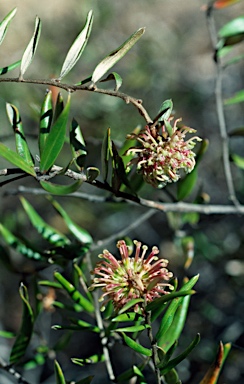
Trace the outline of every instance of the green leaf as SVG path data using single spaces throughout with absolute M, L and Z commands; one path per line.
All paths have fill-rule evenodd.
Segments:
M 232 154 L 231 157 L 236 166 L 240 168 L 240 169 L 244 169 L 244 157 L 242 157 L 236 154 Z
M 33 330 L 34 320 L 33 312 L 29 302 L 28 293 L 27 289 L 22 282 L 19 291 L 20 296 L 22 300 L 23 307 L 22 318 L 21 326 L 14 344 L 11 351 L 10 356 L 10 364 L 15 364 L 20 361 L 22 357 L 23 357 L 28 346 L 30 341 Z
M 73 119 L 70 128 L 70 143 L 73 155 L 75 165 L 79 171 L 82 171 L 84 167 L 87 153 L 86 147 L 84 139 L 82 135 L 81 129 L 78 123 L 75 119 Z
M 26 140 L 23 128 L 22 123 L 21 117 L 18 110 L 14 105 L 7 103 L 6 104 L 6 108 L 8 117 L 12 127 L 15 135 L 16 147 L 17 153 L 24 159 L 27 164 L 33 167 L 34 166 L 34 162 L 27 143 Z
M 122 183 L 128 188 L 131 190 L 131 187 L 126 173 L 124 164 L 122 158 L 120 157 L 116 147 L 113 141 L 112 142 L 112 166 L 113 170 L 112 177 L 112 187 L 115 194 L 119 191 Z
M 59 246 L 69 245 L 70 241 L 66 236 L 62 234 L 51 226 L 46 223 L 39 215 L 28 201 L 22 196 L 21 195 L 20 199 L 24 209 L 28 216 L 32 224 L 36 229 L 42 236 L 44 239 L 58 247 Z
M 92 303 L 81 294 L 75 287 L 58 272 L 54 272 L 54 276 L 56 279 L 62 286 L 67 292 L 75 303 L 78 303 L 85 311 L 92 312 L 94 311 L 94 307 Z
M 91 183 L 95 180 L 96 180 L 100 173 L 99 169 L 95 167 L 88 167 L 86 170 L 86 175 L 87 181 Z
M 160 368 L 160 371 L 162 375 L 164 375 L 168 372 L 175 368 L 178 364 L 186 358 L 197 345 L 200 341 L 200 334 L 197 334 L 193 341 L 191 343 L 184 352 L 183 352 L 175 358 L 169 361 L 165 366 L 161 367 L 161 364 L 158 365 L 158 368 Z
M 119 310 L 119 314 L 121 314 L 125 312 L 129 309 L 135 306 L 136 304 L 144 302 L 145 301 L 141 298 L 137 298 L 139 299 L 133 299 L 128 302 Z
M 185 179 L 180 180 L 177 184 L 177 200 L 180 201 L 184 199 L 189 196 L 192 192 L 197 182 L 198 178 L 198 170 L 196 166 L 192 171 L 183 178 Z
M 102 145 L 101 161 L 102 163 L 102 176 L 104 181 L 108 181 L 109 169 L 109 162 L 112 158 L 112 149 L 111 132 L 110 128 L 108 128 L 104 137 Z
M 219 37 L 224 38 L 232 37 L 233 36 L 244 33 L 244 16 L 240 16 L 232 20 L 226 24 L 220 29 L 218 33 Z
M 70 107 L 70 95 L 69 93 L 67 102 L 65 107 L 57 119 L 52 127 L 50 132 L 46 140 L 40 162 L 40 171 L 45 174 L 53 165 L 61 150 L 64 144 L 65 140 L 66 127 L 68 119 Z
M 189 295 L 180 299 L 180 302 L 178 307 L 174 316 L 173 322 L 168 330 L 164 335 L 161 342 L 160 339 L 158 343 L 162 349 L 166 352 L 170 349 L 175 342 L 175 341 L 179 339 L 180 336 L 185 324 L 190 300 L 190 296 Z
M 121 332 L 124 340 L 127 345 L 132 349 L 137 352 L 143 355 L 150 357 L 152 356 L 152 350 L 144 347 L 129 337 L 123 332 Z
M 132 332 L 130 333 L 136 332 L 140 332 L 146 329 L 150 328 L 150 326 L 146 324 L 147 325 L 144 325 L 140 324 L 142 325 L 137 325 L 126 327 L 119 328 L 114 330 L 116 332 Z
M 39 39 L 41 31 L 41 21 L 38 16 L 37 18 L 36 16 L 35 22 L 35 26 L 33 35 L 26 49 L 25 50 L 21 60 L 20 70 L 19 79 L 22 80 L 24 74 L 31 63 L 35 54 Z
M 154 300 L 146 306 L 146 310 L 148 311 L 152 311 L 163 305 L 163 304 L 173 300 L 173 299 L 182 297 L 187 295 L 191 295 L 195 293 L 195 291 L 190 289 L 186 290 L 182 290 L 184 289 L 167 294 L 162 296 L 161 297 Z
M 56 282 L 51 281 L 47 280 L 40 280 L 42 281 L 38 281 L 38 284 L 42 286 L 53 287 L 51 288 L 61 289 L 62 287 L 62 285 Z
M 12 333 L 14 332 L 9 332 L 1 330 L 0 331 L 0 337 L 7 338 L 12 338 L 16 337 L 16 334 Z
M 126 371 L 121 374 L 117 377 L 117 381 L 118 383 L 121 382 L 130 382 L 130 379 L 134 377 L 135 377 L 135 373 L 134 366 L 131 368 L 130 368 Z M 141 370 L 144 368 L 144 364 L 139 364 L 137 368 Z
M 244 136 L 244 127 L 241 127 L 237 128 L 228 133 L 229 137 L 242 136 L 240 137 Z
M 87 43 L 91 31 L 93 20 L 93 12 L 89 11 L 85 25 L 83 29 L 77 37 L 72 45 L 69 50 L 62 67 L 60 75 L 58 79 L 59 80 L 60 80 L 69 73 L 71 69 L 72 69 L 79 59 Z
M 8 161 L 15 166 L 19 168 L 26 173 L 27 173 L 34 177 L 36 176 L 36 174 L 33 166 L 31 166 L 27 163 L 25 161 L 20 155 L 13 151 L 9 148 L 4 145 L 5 144 L 0 143 L 0 155 Z
M 7 31 L 8 26 L 11 21 L 15 15 L 17 10 L 17 8 L 14 8 L 13 10 L 9 12 L 5 18 L 1 21 L 0 26 L 0 45 L 4 39 L 5 36 Z
M 95 83 L 99 81 L 105 73 L 119 61 L 133 46 L 140 38 L 144 33 L 145 32 L 145 28 L 141 28 L 138 30 L 133 34 L 119 47 L 113 51 L 100 62 L 96 67 L 92 75 L 92 82 Z
M 167 99 L 169 100 L 165 100 L 160 107 L 159 112 L 160 118 L 159 116 L 158 121 L 164 121 L 168 120 L 171 115 L 173 108 L 173 103 L 171 99 Z
M 57 96 L 57 99 L 55 105 L 55 106 L 54 120 L 55 123 L 56 121 L 57 120 L 59 116 L 62 112 L 64 108 L 64 101 L 61 93 L 59 92 Z
M 73 222 L 66 212 L 57 201 L 56 201 L 51 198 L 52 199 L 50 199 L 54 207 L 59 213 L 62 216 L 70 231 L 77 239 L 77 240 L 83 244 L 89 245 L 92 244 L 93 240 L 90 234 L 85 230 Z
M 127 312 L 122 314 L 121 314 L 113 318 L 112 317 L 112 322 L 128 322 L 142 320 L 145 318 L 139 314 L 135 312 Z
M 44 189 L 51 194 L 56 195 L 66 195 L 71 194 L 79 189 L 79 188 L 83 182 L 82 180 L 77 180 L 75 183 L 67 185 L 62 185 L 56 184 L 46 181 L 40 181 L 40 183 L 43 189 Z
M 71 321 L 77 325 L 77 329 L 80 330 L 88 330 L 96 333 L 100 333 L 101 331 L 101 329 L 97 326 L 95 326 L 83 320 L 77 319 L 71 319 Z
M 33 249 L 29 247 L 23 242 L 15 236 L 5 227 L 1 224 L 0 225 L 0 233 L 8 244 L 19 252 L 19 253 L 28 258 L 38 260 L 44 260 L 43 256 L 40 253 Z
M 52 100 L 52 93 L 50 90 L 46 93 L 41 109 L 40 123 L 39 130 L 39 136 L 38 141 L 39 147 L 40 157 L 42 157 L 43 150 L 45 146 L 45 143 L 50 131 L 52 120 L 53 115 Z
M 133 366 L 133 370 L 136 375 L 138 378 L 138 383 L 143 384 L 147 384 L 145 380 L 145 378 L 141 371 L 137 366 Z
M 173 369 L 171 370 L 164 375 L 165 380 L 167 384 L 179 384 L 183 383 L 181 382 L 177 373 L 175 369 Z
M 114 72 L 110 73 L 107 77 L 107 78 L 104 79 L 99 82 L 106 82 L 112 80 L 116 81 L 115 82 L 115 86 L 114 91 L 117 92 L 121 86 L 122 85 L 122 81 L 123 81 L 121 77 L 118 73 Z
M 18 61 L 14 63 L 9 65 L 10 66 L 6 66 L 2 68 L 0 68 L 0 75 L 3 75 L 9 72 L 19 66 L 21 62 L 21 60 L 18 60 Z
M 54 362 L 55 377 L 56 379 L 56 384 L 66 384 L 66 381 L 62 370 L 61 367 L 57 361 L 56 359 Z
M 100 362 L 105 361 L 104 355 L 100 355 L 96 354 L 96 355 L 91 356 L 88 358 L 81 359 L 77 358 L 72 358 L 71 361 L 75 364 L 81 365 L 82 366 L 96 363 Z
M 226 105 L 230 105 L 238 103 L 244 102 L 244 90 L 240 90 L 242 91 L 237 92 L 234 96 L 225 100 L 224 103 Z
M 220 342 L 216 357 L 214 362 L 212 363 L 204 377 L 201 381 L 200 384 L 217 384 L 220 372 L 231 348 L 231 344 L 229 343 L 225 344 L 224 346 L 222 342 Z

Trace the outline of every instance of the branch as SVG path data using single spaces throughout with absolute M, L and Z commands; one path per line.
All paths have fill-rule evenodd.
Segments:
M 97 88 L 95 85 L 77 85 L 61 83 L 54 79 L 49 80 L 43 79 L 30 79 L 8 78 L 0 78 L 0 82 L 9 83 L 11 82 L 16 83 L 24 83 L 40 85 L 53 86 L 66 90 L 67 92 L 86 91 L 98 93 L 103 94 L 110 96 L 119 98 L 126 102 L 126 105 L 130 103 L 135 106 L 144 119 L 145 119 L 146 123 L 152 123 L 152 120 L 147 111 L 142 104 L 142 100 L 133 97 L 121 92 L 116 91 Z
M 214 58 L 215 60 L 217 73 L 216 77 L 215 96 L 217 113 L 219 125 L 220 134 L 222 142 L 223 163 L 226 181 L 230 200 L 231 200 L 237 208 L 240 204 L 236 196 L 230 164 L 229 159 L 230 156 L 229 151 L 229 140 L 227 132 L 226 122 L 224 113 L 224 109 L 222 93 L 222 86 L 223 68 L 220 60 L 218 57 L 216 50 L 217 40 L 218 42 L 214 17 L 213 16 L 213 10 L 212 5 L 209 5 L 206 15 L 207 15 L 207 19 L 208 27 L 213 48 L 215 52 Z
M 208 204 L 204 205 L 181 202 L 173 203 L 168 203 L 156 202 L 148 199 L 138 198 L 138 202 L 134 201 L 134 196 L 131 195 L 131 199 L 127 199 L 118 197 L 112 197 L 100 196 L 79 192 L 75 192 L 68 196 L 76 198 L 80 198 L 91 202 L 98 203 L 105 203 L 109 202 L 118 203 L 123 203 L 127 202 L 131 204 L 138 204 L 145 207 L 149 207 L 155 210 L 166 212 L 173 212 L 186 213 L 193 212 L 201 214 L 209 215 L 216 214 L 224 215 L 228 214 L 243 215 L 244 213 L 244 206 L 242 205 L 237 207 L 232 205 L 220 205 Z M 11 189 L 5 192 L 4 195 L 17 195 L 23 193 L 23 194 L 42 195 L 48 195 L 48 192 L 40 188 L 31 188 L 20 186 L 15 189 Z

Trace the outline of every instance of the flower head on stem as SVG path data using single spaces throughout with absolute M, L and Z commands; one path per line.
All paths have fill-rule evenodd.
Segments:
M 136 247 L 134 257 L 130 257 L 127 245 L 124 240 L 120 240 L 117 244 L 120 254 L 122 260 L 118 260 L 106 249 L 99 257 L 104 260 L 98 263 L 92 272 L 95 276 L 89 290 L 100 287 L 103 293 L 99 300 L 102 302 L 106 298 L 102 308 L 103 310 L 108 302 L 112 300 L 115 310 L 118 311 L 127 303 L 131 300 L 140 298 L 144 299 L 145 304 L 150 302 L 173 289 L 173 286 L 167 282 L 172 278 L 173 274 L 167 270 L 168 260 L 158 258 L 159 250 L 156 246 L 152 247 L 150 254 L 146 257 L 146 253 L 148 249 L 147 245 L 142 245 L 140 241 L 133 240 Z M 137 303 L 134 308 L 134 311 L 141 309 Z

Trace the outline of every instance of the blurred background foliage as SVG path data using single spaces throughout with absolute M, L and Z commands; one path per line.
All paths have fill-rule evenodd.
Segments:
M 33 1 L 33 0 L 1 2 L 0 11 L 1 20 L 16 5 L 19 10 L 0 49 L 0 62 L 2 67 L 20 59 L 33 31 L 35 15 L 42 19 L 42 33 L 35 58 L 26 75 L 31 78 L 50 78 L 59 74 L 65 56 L 72 42 L 84 24 L 87 13 L 92 8 L 94 12 L 94 25 L 88 44 L 79 62 L 67 77 L 64 82 L 76 83 L 90 75 L 99 61 L 128 38 L 139 27 L 146 27 L 146 33 L 134 47 L 113 69 L 122 76 L 123 80 L 121 91 L 141 99 L 152 117 L 156 116 L 161 103 L 166 99 L 173 98 L 175 117 L 182 117 L 185 124 L 197 130 L 200 137 L 209 139 L 210 143 L 208 151 L 199 167 L 198 188 L 210 197 L 210 203 L 228 204 L 228 194 L 222 166 L 221 145 L 215 106 L 214 92 L 216 72 L 203 7 L 206 1 L 153 0 L 149 1 L 71 0 Z M 221 215 L 201 216 L 191 224 L 180 214 L 167 214 L 156 212 L 151 218 L 127 234 L 150 245 L 159 244 L 163 257 L 170 259 L 170 268 L 181 280 L 185 274 L 184 268 L 185 256 L 181 246 L 181 239 L 186 235 L 193 237 L 195 244 L 195 256 L 187 275 L 201 274 L 197 287 L 197 295 L 192 299 L 189 317 L 181 342 L 184 347 L 197 332 L 201 332 L 201 342 L 190 358 L 179 366 L 179 375 L 185 384 L 198 382 L 213 358 L 219 340 L 234 344 L 219 382 L 232 384 L 243 383 L 243 351 L 234 346 L 244 347 L 243 325 L 244 225 L 242 217 Z M 87 166 L 100 166 L 100 156 L 101 142 L 107 128 L 111 128 L 112 138 L 119 146 L 127 135 L 138 125 L 143 126 L 145 122 L 132 105 L 127 105 L 120 99 L 88 92 L 77 92 L 72 97 L 71 115 L 79 121 L 88 149 Z M 63 205 L 73 220 L 91 233 L 95 241 L 105 238 L 128 226 L 146 211 L 143 207 L 112 203 L 96 204 L 71 197 L 58 197 L 58 201 Z M 0 112 L 1 116 L 0 139 L 9 147 L 13 141 L 11 129 L 6 115 L 5 102 L 10 102 L 19 107 L 28 141 L 32 143 L 34 154 L 38 129 L 39 111 L 46 87 L 23 84 L 1 84 Z M 20 274 L 7 271 L 2 265 L 0 271 L 0 327 L 14 332 L 18 328 L 20 303 L 17 295 L 19 283 L 33 267 L 32 263 L 13 253 L 12 257 Z M 13 232 L 28 237 L 41 247 L 42 241 L 30 225 L 17 197 L 4 195 L 8 190 L 19 185 L 34 187 L 39 185 L 27 180 L 1 187 L 0 212 L 1 221 Z M 28 199 L 45 220 L 64 233 L 69 232 L 44 196 L 27 195 Z M 226 69 L 223 81 L 224 97 L 228 98 L 244 86 L 243 64 L 236 64 Z M 228 130 L 243 126 L 243 103 L 225 106 Z M 243 2 L 215 13 L 218 28 L 241 13 Z M 244 184 L 243 171 L 232 165 L 237 197 L 244 204 Z M 77 339 L 72 342 L 66 355 L 62 352 L 60 362 L 72 369 L 68 359 L 72 356 L 83 353 Z M 150 186 L 143 189 L 142 194 L 148 198 L 167 201 L 168 197 L 164 190 L 155 190 Z M 243 153 L 243 138 L 231 138 L 231 149 L 239 154 Z M 66 165 L 70 155 L 68 150 L 59 159 L 59 164 Z M 83 192 L 101 194 L 88 186 L 81 186 Z M 6 341 L 0 348 L 1 355 L 7 354 L 8 346 Z M 0 158 L 0 169 L 8 165 Z M 234 49 L 236 54 L 240 48 L 238 44 Z M 171 186 L 171 193 L 175 193 L 175 186 Z M 79 343 L 85 344 L 81 335 Z M 112 85 L 103 83 L 104 88 Z

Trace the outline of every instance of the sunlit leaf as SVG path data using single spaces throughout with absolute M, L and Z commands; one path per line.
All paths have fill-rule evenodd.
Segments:
M 35 177 L 36 175 L 35 171 L 33 166 L 31 166 L 25 162 L 25 161 L 20 155 L 13 151 L 9 148 L 4 145 L 5 144 L 0 143 L 0 155 L 8 161 L 15 166 L 19 168 L 30 175 Z
M 16 334 L 12 333 L 14 332 L 9 332 L 1 330 L 0 331 L 0 337 L 7 338 L 12 338 L 16 337 Z
M 77 181 L 71 184 L 65 185 L 61 185 L 52 183 L 48 181 L 40 181 L 40 183 L 43 189 L 44 189 L 51 194 L 56 195 L 66 195 L 71 194 L 79 189 L 83 181 L 81 180 L 77 180 Z
M 20 65 L 21 61 L 22 60 L 18 60 L 18 61 L 14 63 L 9 65 L 2 68 L 0 68 L 0 75 L 3 75 L 18 67 Z
M 52 120 L 53 115 L 52 100 L 52 93 L 50 90 L 46 93 L 41 109 L 40 123 L 39 130 L 39 136 L 38 141 L 39 145 L 40 157 L 42 157 L 42 153 L 45 146 L 45 143 L 47 138 L 50 131 Z
M 213 4 L 214 8 L 219 9 L 221 9 L 235 4 L 243 0 L 215 0 Z
M 234 36 L 240 34 L 244 33 L 244 16 L 240 16 L 236 18 L 227 23 L 219 30 L 218 35 L 222 38 L 226 38 Z
M 51 244 L 55 244 L 55 246 L 60 246 L 69 245 L 70 241 L 66 236 L 62 234 L 51 226 L 46 223 L 39 215 L 28 201 L 22 196 L 21 195 L 20 199 L 23 206 L 32 224 L 45 240 L 49 241 Z
M 75 303 L 77 303 L 85 310 L 89 312 L 93 312 L 94 311 L 94 307 L 91 301 L 90 301 L 83 296 L 73 285 L 58 272 L 54 272 L 54 276 L 55 278 L 62 286 L 67 292 Z
M 17 10 L 17 8 L 14 8 L 13 10 L 9 12 L 5 18 L 1 21 L 0 26 L 0 44 L 1 44 L 6 34 L 8 26 L 11 21 L 15 15 Z
M 142 320 L 145 318 L 139 314 L 135 312 L 127 312 L 122 314 L 121 314 L 113 318 L 112 317 L 112 322 L 128 322 Z
M 33 167 L 34 163 L 33 158 L 31 154 L 26 140 L 23 128 L 21 117 L 18 110 L 14 105 L 7 103 L 6 104 L 6 108 L 8 117 L 12 127 L 15 135 L 16 149 L 17 153 L 22 157 L 27 164 Z
M 244 157 L 242 157 L 236 154 L 232 154 L 231 157 L 236 166 L 242 169 L 244 169 Z
M 126 382 L 130 382 L 130 379 L 134 377 L 135 377 L 134 365 L 133 367 L 124 372 L 117 377 L 117 381 L 118 383 L 123 382 L 123 383 Z M 136 367 L 141 370 L 144 368 L 144 364 L 140 364 Z
M 33 35 L 26 49 L 25 50 L 21 60 L 20 70 L 19 79 L 22 80 L 24 74 L 31 63 L 35 54 L 39 39 L 41 32 L 41 21 L 38 16 L 37 18 L 36 16 L 35 22 L 35 26 Z
M 118 192 L 122 183 L 128 188 L 131 190 L 131 187 L 126 173 L 124 164 L 122 159 L 119 155 L 118 151 L 113 141 L 112 142 L 112 187 L 115 194 Z
M 29 302 L 28 292 L 26 287 L 21 283 L 19 291 L 20 296 L 22 300 L 23 307 L 22 318 L 20 329 L 17 335 L 17 337 L 11 351 L 10 356 L 10 364 L 14 364 L 20 361 L 24 355 L 29 344 L 32 335 L 34 322 L 34 318 L 32 309 Z
M 70 128 L 70 143 L 73 155 L 75 165 L 79 171 L 82 171 L 84 167 L 85 163 L 86 156 L 87 154 L 85 142 L 82 134 L 81 129 L 78 123 L 75 119 L 73 119 Z
M 93 240 L 90 234 L 84 229 L 80 227 L 75 223 L 72 220 L 66 212 L 56 200 L 50 199 L 54 207 L 60 214 L 62 216 L 70 231 L 82 244 L 86 244 L 88 245 L 92 244 Z
M 88 358 L 81 359 L 77 358 L 72 358 L 71 361 L 75 364 L 81 365 L 82 366 L 86 365 L 93 364 L 104 361 L 105 360 L 104 355 L 100 355 L 96 354 L 96 355 L 91 356 Z
M 138 299 L 133 299 L 129 301 L 119 310 L 119 314 L 121 314 L 125 312 L 129 309 L 133 307 L 137 304 L 145 301 L 141 298 L 136 298 Z
M 237 92 L 234 96 L 225 100 L 224 103 L 226 105 L 230 105 L 238 103 L 244 102 L 244 90 L 240 90 L 242 91 Z
M 85 25 L 83 29 L 77 37 L 72 45 L 69 50 L 62 67 L 60 75 L 58 79 L 60 80 L 69 73 L 71 69 L 72 69 L 79 59 L 87 43 L 91 31 L 93 20 L 93 12 L 89 11 Z
M 140 369 L 136 366 L 133 366 L 133 370 L 134 372 L 138 378 L 138 384 L 147 384 L 146 381 L 146 380 Z
M 230 351 L 231 347 L 230 343 L 225 344 L 224 346 L 222 342 L 220 342 L 218 351 L 215 360 L 208 370 L 206 374 L 202 380 L 201 380 L 200 384 L 217 384 L 219 375 L 224 363 L 227 356 Z
M 145 28 L 141 28 L 138 30 L 133 34 L 119 47 L 113 51 L 100 62 L 96 67 L 92 75 L 92 82 L 95 83 L 101 79 L 103 75 L 121 59 L 133 46 L 140 38 L 144 33 L 145 32 Z
M 148 325 L 144 325 L 140 324 L 142 325 L 133 325 L 133 326 L 117 328 L 115 331 L 118 332 L 126 332 L 124 333 L 129 332 L 129 333 L 132 332 L 140 332 L 146 329 L 150 328 L 150 326 Z
M 56 384 L 66 384 L 66 381 L 62 370 L 61 367 L 57 361 L 56 359 L 54 362 L 55 377 L 56 379 Z
M 158 121 L 168 120 L 171 115 L 173 108 L 173 103 L 171 99 L 167 99 L 169 100 L 165 100 L 160 107 L 159 112 L 160 113 L 158 113 L 160 117 L 159 116 Z
M 166 295 L 161 296 L 161 297 L 154 300 L 147 305 L 146 308 L 147 311 L 152 311 L 163 305 L 163 304 L 173 300 L 173 299 L 183 297 L 187 295 L 191 295 L 195 293 L 195 291 L 190 289 L 186 289 L 186 290 L 181 289 L 181 290 L 170 293 Z
M 63 146 L 65 141 L 66 127 L 68 119 L 70 107 L 70 95 L 69 93 L 67 102 L 65 107 L 57 119 L 52 127 L 50 132 L 45 142 L 45 147 L 44 147 L 40 162 L 40 171 L 45 174 L 53 165 L 61 150 Z
M 105 79 L 101 80 L 101 82 L 106 82 L 112 80 L 116 81 L 115 82 L 115 86 L 114 91 L 116 91 L 117 92 L 121 86 L 122 85 L 122 81 L 123 81 L 121 77 L 118 73 L 114 72 L 110 73 Z
M 124 340 L 127 345 L 132 349 L 137 352 L 141 354 L 149 357 L 152 356 L 152 350 L 144 347 L 135 341 L 131 338 L 127 336 L 124 332 L 121 332 Z
M 5 227 L 0 223 L 0 233 L 8 244 L 19 252 L 19 253 L 28 258 L 38 260 L 44 260 L 43 256 L 37 251 L 35 249 L 31 248 L 28 246 L 22 241 L 15 236 Z

